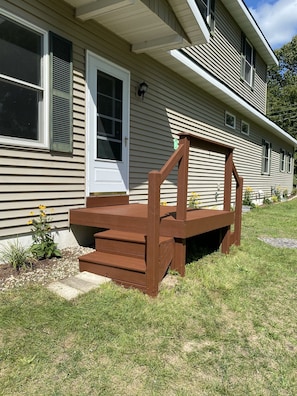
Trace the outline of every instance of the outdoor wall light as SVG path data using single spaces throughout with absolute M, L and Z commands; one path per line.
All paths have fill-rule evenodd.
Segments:
M 144 82 L 143 82 L 139 84 L 138 89 L 138 96 L 141 96 L 142 98 L 143 101 L 144 95 L 147 91 L 148 89 L 148 85 Z

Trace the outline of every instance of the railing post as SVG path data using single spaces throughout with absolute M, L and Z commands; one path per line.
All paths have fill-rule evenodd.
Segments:
M 230 211 L 231 207 L 231 197 L 232 181 L 233 159 L 233 153 L 234 152 L 230 151 L 226 154 L 225 164 L 225 168 L 224 189 L 224 210 L 226 211 Z M 224 231 L 224 232 L 221 249 L 223 253 L 229 253 L 230 245 L 231 231 L 229 225 Z
M 187 201 L 188 179 L 188 172 L 189 152 L 190 142 L 189 137 L 183 136 L 180 140 L 180 145 L 183 146 L 183 156 L 179 162 L 178 171 L 178 176 L 177 199 L 177 205 L 176 216 L 177 220 L 186 220 L 187 205 Z
M 234 237 L 234 241 L 235 245 L 239 246 L 240 245 L 241 233 L 242 213 L 242 204 L 243 184 L 243 179 L 244 178 L 240 177 L 238 179 L 236 191 L 235 213 Z
M 158 280 L 159 258 L 159 244 L 160 222 L 160 194 L 161 176 L 160 172 L 156 171 L 150 171 L 148 181 L 149 181 L 148 192 L 148 208 L 147 243 L 146 261 L 147 267 L 146 273 L 147 279 L 147 294 L 151 296 L 156 296 L 158 293 Z

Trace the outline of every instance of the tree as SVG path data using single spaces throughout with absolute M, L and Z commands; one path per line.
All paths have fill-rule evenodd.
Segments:
M 275 54 L 279 60 L 279 65 L 268 68 L 268 86 L 267 109 L 267 115 L 270 119 L 295 138 L 297 138 L 297 35 L 293 37 L 292 41 L 286 44 L 281 48 L 275 51 Z M 295 176 L 296 174 L 297 155 L 295 153 Z

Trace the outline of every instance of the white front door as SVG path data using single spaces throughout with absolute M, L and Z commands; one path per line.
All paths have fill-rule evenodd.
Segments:
M 119 193 L 128 192 L 129 163 L 129 117 L 130 95 L 130 73 L 126 70 L 88 51 L 87 56 L 87 184 L 86 189 L 88 195 L 95 193 Z

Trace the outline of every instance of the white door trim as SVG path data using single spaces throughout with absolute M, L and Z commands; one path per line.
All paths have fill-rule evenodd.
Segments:
M 123 99 L 123 133 L 122 138 L 123 142 L 123 146 L 126 145 L 126 150 L 123 150 L 123 156 L 122 161 L 125 168 L 125 180 L 123 180 L 125 188 L 120 192 L 129 194 L 129 155 L 130 121 L 130 72 L 123 68 L 88 50 L 86 52 L 86 148 L 85 153 L 86 185 L 86 195 L 89 196 L 91 192 L 91 164 L 90 166 L 93 156 L 91 150 L 95 150 L 91 143 L 92 133 L 92 128 L 94 128 L 94 121 L 92 118 L 92 105 L 94 108 L 94 102 L 91 90 L 91 84 L 94 83 L 93 66 L 92 62 L 97 61 L 100 65 L 100 70 L 108 74 L 118 78 L 122 76 L 124 96 Z M 111 193 L 113 191 L 105 191 Z

